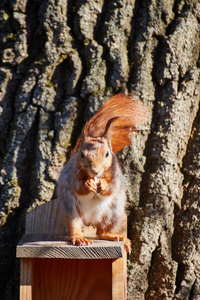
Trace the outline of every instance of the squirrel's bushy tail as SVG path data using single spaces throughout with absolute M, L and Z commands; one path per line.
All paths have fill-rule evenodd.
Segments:
M 116 153 L 122 149 L 126 146 L 131 144 L 130 133 L 136 130 L 136 126 L 143 122 L 147 117 L 147 110 L 143 104 L 133 96 L 120 93 L 110 98 L 101 108 L 86 124 L 84 130 L 83 136 L 98 137 L 107 135 L 110 138 L 113 152 Z M 80 137 L 74 149 L 73 154 L 77 152 L 80 145 L 83 137 Z

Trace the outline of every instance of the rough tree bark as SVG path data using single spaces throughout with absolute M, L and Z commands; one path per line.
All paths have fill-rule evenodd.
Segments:
M 85 121 L 111 96 L 122 91 L 131 92 L 140 97 L 148 107 L 151 115 L 149 122 L 133 138 L 133 145 L 118 155 L 127 179 L 128 190 L 127 195 L 128 199 L 129 235 L 134 245 L 128 263 L 128 299 L 200 299 L 200 160 L 199 59 L 200 41 L 199 36 L 200 4 L 198 0 L 119 0 L 115 1 L 93 0 L 3 0 L 0 4 L 0 55 L 1 59 L 0 74 L 1 85 L 0 96 L 0 192 L 1 196 L 0 209 L 1 222 L 0 241 L 0 291 L 1 299 L 18 299 L 19 275 L 19 261 L 15 259 L 15 247 L 23 232 L 25 215 L 27 211 L 54 197 L 56 181 L 61 168 L 66 161 Z

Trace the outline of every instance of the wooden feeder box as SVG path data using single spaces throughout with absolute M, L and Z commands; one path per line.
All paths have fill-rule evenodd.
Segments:
M 26 216 L 26 229 L 25 234 L 17 246 L 17 255 L 20 259 L 20 300 L 111 300 L 126 300 L 126 253 L 123 242 L 104 241 L 95 238 L 94 228 L 84 227 L 84 235 L 93 239 L 93 244 L 86 246 L 74 246 L 66 241 L 64 224 L 59 209 L 57 201 L 53 200 L 38 207 Z M 124 227 L 121 233 L 126 234 L 126 217 L 124 220 Z

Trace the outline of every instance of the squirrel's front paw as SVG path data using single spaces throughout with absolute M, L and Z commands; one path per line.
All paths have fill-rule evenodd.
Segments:
M 89 190 L 97 194 L 100 193 L 104 192 L 108 186 L 108 185 L 107 181 L 103 178 L 101 179 L 96 178 L 92 179 L 88 179 L 85 183 L 85 184 L 88 189 Z
M 95 193 L 97 193 L 97 185 L 94 179 L 88 179 L 85 183 L 85 184 L 89 191 L 91 191 Z
M 92 244 L 92 240 L 89 240 L 80 235 L 74 235 L 76 236 L 72 236 L 70 239 L 73 245 L 82 246 L 83 246 L 87 245 Z
M 100 193 L 104 191 L 105 191 L 108 186 L 108 185 L 107 181 L 103 178 L 102 179 L 101 178 L 97 184 L 97 189 L 98 193 Z

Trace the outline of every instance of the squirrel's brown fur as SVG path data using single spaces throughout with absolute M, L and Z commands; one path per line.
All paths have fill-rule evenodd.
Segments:
M 135 127 L 147 118 L 147 113 L 143 104 L 137 100 L 133 100 L 130 95 L 118 94 L 107 101 L 91 120 L 87 122 L 80 138 L 77 143 L 72 157 L 64 167 L 58 181 L 58 200 L 60 201 L 65 218 L 69 239 L 76 245 L 82 245 L 92 243 L 82 235 L 81 226 L 82 222 L 86 225 L 91 225 L 96 227 L 99 238 L 113 240 L 120 240 L 124 241 L 125 248 L 129 252 L 131 248 L 131 242 L 126 237 L 113 232 L 120 223 L 123 217 L 126 198 L 125 191 L 125 186 L 123 176 L 115 154 L 120 150 L 131 143 L 130 132 L 135 130 Z

